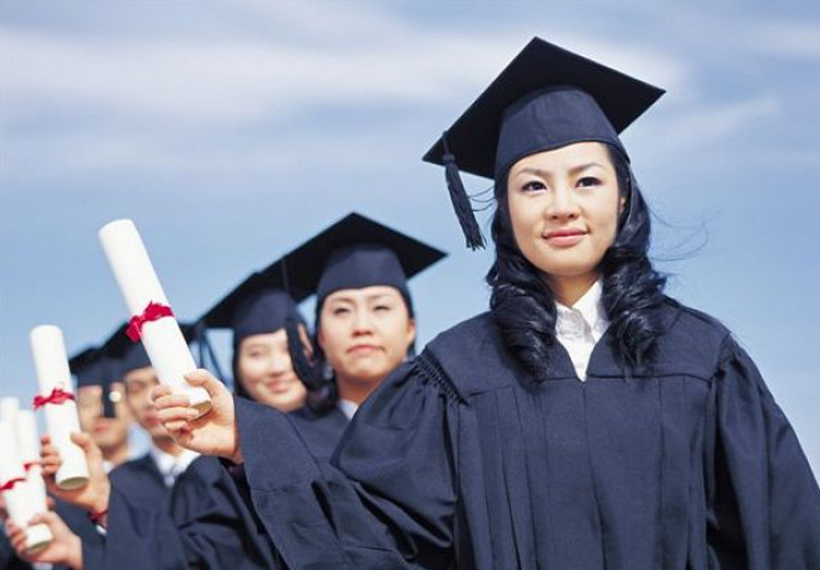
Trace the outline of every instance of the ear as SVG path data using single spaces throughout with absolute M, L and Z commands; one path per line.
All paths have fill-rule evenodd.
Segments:
M 406 336 L 407 346 L 409 347 L 415 341 L 416 337 L 416 324 L 415 319 L 409 317 L 407 327 Z
M 325 350 L 325 342 L 323 330 L 320 326 L 316 334 L 316 341 L 320 349 L 324 352 Z
M 621 196 L 619 199 L 619 205 L 618 212 L 619 216 L 622 214 L 625 208 L 627 200 L 627 196 Z

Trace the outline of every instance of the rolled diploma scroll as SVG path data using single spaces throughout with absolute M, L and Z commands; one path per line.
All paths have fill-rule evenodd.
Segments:
M 63 463 L 55 477 L 57 485 L 64 489 L 78 489 L 88 482 L 89 475 L 84 451 L 70 440 L 70 433 L 80 431 L 76 404 L 74 400 L 68 400 L 60 404 L 50 403 L 44 405 L 47 429 L 53 443 L 58 449 Z M 69 393 L 73 393 L 65 344 L 62 332 L 58 327 L 51 325 L 41 325 L 33 329 L 30 334 L 32 349 L 41 396 L 47 397 L 57 388 Z
M 169 304 L 138 231 L 131 220 L 123 219 L 108 223 L 99 232 L 99 238 L 131 316 L 141 315 L 150 303 Z M 191 404 L 201 415 L 210 410 L 211 402 L 207 391 L 200 387 L 193 387 L 184 380 L 184 375 L 197 368 L 187 344 L 175 318 L 165 317 L 142 324 L 141 341 L 160 381 L 171 386 L 174 393 L 188 396 Z
M 0 400 L 0 420 L 7 422 L 9 425 L 13 426 L 19 411 L 19 399 L 12 397 L 5 397 Z
M 32 551 L 44 548 L 53 538 L 48 526 L 42 523 L 34 525 L 28 525 L 29 520 L 36 514 L 46 511 L 45 496 L 40 503 L 35 499 L 35 495 L 29 492 L 28 484 L 25 480 L 25 471 L 19 456 L 14 431 L 11 425 L 5 421 L 0 421 L 0 484 L 21 479 L 24 480 L 14 484 L 13 488 L 3 491 L 2 494 L 9 516 L 17 526 L 24 530 L 26 535 L 26 549 Z
M 20 410 L 17 415 L 15 424 L 16 432 L 16 438 L 20 459 L 27 473 L 27 486 L 36 504 L 46 505 L 46 488 L 42 477 L 39 459 L 39 444 L 35 416 L 31 410 Z

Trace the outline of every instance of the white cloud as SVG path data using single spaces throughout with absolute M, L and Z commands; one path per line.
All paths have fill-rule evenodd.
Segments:
M 308 107 L 335 104 L 367 105 L 377 103 L 421 105 L 443 101 L 463 93 L 475 93 L 507 63 L 527 38 L 517 29 L 484 34 L 450 29 L 437 31 L 399 19 L 383 10 L 325 3 L 254 3 L 238 5 L 251 17 L 269 21 L 270 36 L 236 34 L 235 38 L 200 37 L 183 27 L 176 39 L 106 35 L 66 35 L 0 27 L 4 40 L 4 97 L 10 118 L 36 113 L 40 109 L 81 107 L 96 112 L 155 118 L 182 124 L 227 125 L 275 119 Z M 685 65 L 669 55 L 618 42 L 590 41 L 583 35 L 550 34 L 550 39 L 665 86 L 676 85 L 686 73 Z
M 740 134 L 745 130 L 755 125 L 758 121 L 770 119 L 779 115 L 783 109 L 781 101 L 773 95 L 763 94 L 748 99 L 727 104 L 691 107 L 655 120 L 651 126 L 643 126 L 645 139 L 652 141 L 653 149 L 664 153 L 673 152 L 684 152 L 695 147 L 708 151 L 720 143 Z
M 743 36 L 745 48 L 751 51 L 772 56 L 784 57 L 799 60 L 820 61 L 820 25 L 811 22 L 783 21 L 759 23 L 752 24 Z

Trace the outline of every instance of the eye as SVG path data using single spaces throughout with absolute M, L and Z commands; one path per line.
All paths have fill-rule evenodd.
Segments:
M 579 187 L 591 187 L 598 186 L 602 183 L 599 178 L 588 176 L 582 178 L 578 180 L 577 185 Z
M 374 307 L 374 311 L 381 312 L 389 311 L 392 310 L 392 306 L 385 304 L 379 304 Z
M 522 190 L 527 192 L 534 191 L 543 190 L 547 188 L 542 182 L 535 180 L 525 183 L 521 188 Z
M 340 306 L 336 306 L 338 307 L 333 308 L 331 314 L 335 316 L 340 316 L 348 313 L 351 311 L 346 307 Z

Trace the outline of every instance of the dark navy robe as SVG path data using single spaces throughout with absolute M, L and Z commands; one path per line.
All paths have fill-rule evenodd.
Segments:
M 225 468 L 217 458 L 200 456 L 178 477 L 165 508 L 157 508 L 154 503 L 134 501 L 129 494 L 113 493 L 108 519 L 108 538 L 106 542 L 104 567 L 119 570 L 150 568 L 154 570 L 196 569 L 254 570 L 284 567 L 250 501 L 242 468 Z M 293 413 L 293 422 L 312 453 L 328 460 L 348 422 L 343 413 L 334 408 L 324 413 L 318 413 L 307 410 Z
M 436 338 L 417 359 L 398 370 L 363 404 L 342 439 L 329 468 L 313 459 L 284 415 L 249 402 L 237 401 L 237 422 L 253 504 L 290 570 L 325 568 L 355 569 L 602 570 L 807 570 L 820 568 L 820 491 L 793 431 L 749 357 L 724 327 L 709 317 L 670 301 L 663 309 L 664 331 L 656 366 L 625 373 L 614 357 L 609 333 L 594 348 L 584 383 L 578 379 L 567 351 L 556 341 L 551 349 L 549 378 L 535 383 L 508 353 L 489 313 L 461 324 Z

